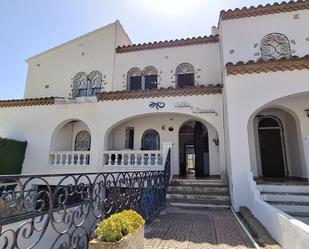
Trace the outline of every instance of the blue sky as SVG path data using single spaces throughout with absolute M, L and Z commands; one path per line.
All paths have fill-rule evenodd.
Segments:
M 269 3 L 274 3 L 275 1 L 254 0 L 250 1 L 237 0 L 113 0 L 0 0 L 1 13 L 0 18 L 0 53 L 1 57 L 0 66 L 0 99 L 22 98 L 26 79 L 27 69 L 26 59 L 41 52 L 119 19 L 133 42 L 138 43 L 150 41 L 183 38 L 202 35 L 209 35 L 211 26 L 217 25 L 220 10 L 225 9 Z

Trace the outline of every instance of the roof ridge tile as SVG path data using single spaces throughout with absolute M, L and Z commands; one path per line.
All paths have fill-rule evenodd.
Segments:
M 265 72 L 288 71 L 296 70 L 309 69 L 309 55 L 302 56 L 304 57 L 293 56 L 289 58 L 272 59 L 267 61 L 261 59 L 257 61 L 252 60 L 245 62 L 241 61 L 234 63 L 230 62 L 226 64 L 227 75 L 248 74 Z
M 298 0 L 292 1 L 292 0 L 287 2 L 285 1 L 279 2 L 281 3 L 276 2 L 272 4 L 269 3 L 264 5 L 261 4 L 257 6 L 253 6 L 233 9 L 223 10 L 220 13 L 220 19 L 223 20 L 236 19 L 248 17 L 266 15 L 285 12 L 289 12 L 298 10 L 309 9 L 309 1 L 307 0 Z
M 140 44 L 134 44 L 130 45 L 118 46 L 116 49 L 116 53 L 123 53 L 139 51 L 144 50 L 148 50 L 166 48 L 175 47 L 186 46 L 197 45 L 202 44 L 215 43 L 219 42 L 219 35 L 211 35 L 209 36 L 201 36 L 188 38 L 184 38 L 172 40 L 158 41 L 151 42 Z

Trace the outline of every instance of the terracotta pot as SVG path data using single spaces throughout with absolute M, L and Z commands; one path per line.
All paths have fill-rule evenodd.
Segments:
M 89 249 L 144 249 L 144 226 L 142 226 L 133 233 L 128 235 L 120 240 L 121 241 L 113 242 L 102 242 L 96 239 L 93 240 L 89 242 Z

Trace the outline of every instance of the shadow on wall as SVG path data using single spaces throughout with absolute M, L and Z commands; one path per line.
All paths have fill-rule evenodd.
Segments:
M 3 138 L 0 137 L 0 175 L 20 174 L 22 169 L 23 162 L 25 157 L 25 153 L 27 145 L 27 141 L 19 141 L 11 139 Z

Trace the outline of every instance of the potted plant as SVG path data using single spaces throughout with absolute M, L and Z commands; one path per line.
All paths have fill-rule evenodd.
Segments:
M 97 238 L 89 242 L 89 249 L 144 249 L 144 225 L 145 221 L 138 213 L 132 210 L 126 210 L 112 215 L 98 224 L 95 233 Z

